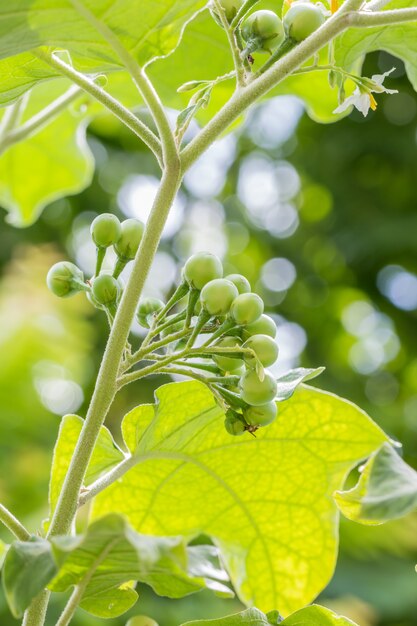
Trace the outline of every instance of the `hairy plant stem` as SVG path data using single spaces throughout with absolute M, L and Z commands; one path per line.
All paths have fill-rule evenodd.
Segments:
M 93 79 L 79 72 L 52 53 L 44 49 L 38 49 L 32 52 L 35 56 L 47 64 L 54 69 L 60 74 L 68 78 L 82 89 L 93 97 L 103 105 L 148 146 L 157 158 L 161 165 L 162 154 L 161 143 L 154 133 L 128 109 L 124 107 L 121 103 L 96 84 Z
M 0 504 L 0 520 L 3 524 L 18 540 L 25 541 L 30 539 L 31 535 L 21 523 L 4 505 Z

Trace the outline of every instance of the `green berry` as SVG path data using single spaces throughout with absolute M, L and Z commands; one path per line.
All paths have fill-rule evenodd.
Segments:
M 243 275 L 239 274 L 231 274 L 225 277 L 226 279 L 231 281 L 237 287 L 239 294 L 248 293 L 251 291 L 251 287 L 249 281 Z
M 59 297 L 70 297 L 83 290 L 88 290 L 87 286 L 84 282 L 84 276 L 82 271 L 77 266 L 70 262 L 58 262 L 51 267 L 47 275 L 46 281 L 49 289 L 53 294 Z
M 159 299 L 151 297 L 147 297 L 142 299 L 139 303 L 138 308 L 136 314 L 137 319 L 140 325 L 146 328 L 150 328 L 150 321 L 152 316 L 156 313 L 163 309 L 164 303 Z
M 232 303 L 238 295 L 238 291 L 233 283 L 225 279 L 215 279 L 205 284 L 201 292 L 201 303 L 204 310 L 212 316 L 220 316 L 225 315 L 228 313 Z
M 244 3 L 244 0 L 219 0 L 220 7 L 224 10 L 224 14 L 228 23 L 231 23 L 238 11 Z M 222 26 L 220 18 L 218 14 L 217 7 L 212 6 L 211 11 L 214 18 L 218 24 Z
M 255 51 L 272 53 L 277 48 L 281 45 L 285 38 L 284 28 L 281 20 L 273 11 L 267 10 L 260 10 L 251 14 L 243 23 L 241 31 L 243 39 L 247 42 L 250 53 Z
M 225 429 L 230 435 L 235 436 L 239 436 L 245 433 L 245 425 L 242 420 L 232 417 L 227 417 L 224 422 Z
M 91 224 L 90 232 L 94 243 L 100 248 L 106 248 L 117 243 L 121 235 L 121 225 L 119 220 L 114 214 L 105 213 L 96 217 Z
M 254 335 L 259 334 L 267 335 L 275 339 L 277 332 L 277 328 L 275 323 L 273 319 L 267 315 L 263 314 L 259 319 L 252 323 L 244 327 L 242 331 L 242 335 L 244 339 Z
M 247 370 L 241 378 L 239 382 L 239 387 L 242 399 L 249 404 L 255 406 L 260 406 L 274 400 L 277 390 L 277 384 L 275 379 L 269 371 L 265 370 L 264 373 L 264 378 L 261 382 L 255 370 Z
M 264 367 L 268 367 L 274 364 L 278 357 L 278 347 L 274 339 L 264 334 L 258 334 L 250 337 L 243 345 L 244 348 L 249 348 L 254 351 L 258 359 Z M 256 361 L 254 357 L 249 355 L 245 355 L 244 360 L 251 367 L 256 367 Z
M 233 302 L 230 309 L 230 317 L 235 321 L 237 325 L 241 325 L 245 326 L 254 322 L 259 319 L 263 312 L 264 308 L 264 304 L 260 296 L 254 293 L 245 293 L 239 295 Z
M 214 355 L 213 359 L 220 369 L 227 372 L 234 371 L 242 366 L 242 359 L 238 357 L 234 357 L 227 355 Z M 241 343 L 240 337 L 230 336 L 226 336 L 214 345 L 214 347 L 225 348 L 231 348 L 240 347 Z
M 121 227 L 121 235 L 114 247 L 117 254 L 120 258 L 126 261 L 134 259 L 142 238 L 144 229 L 144 226 L 142 222 L 134 218 L 130 218 L 122 222 Z
M 284 17 L 283 21 L 286 34 L 290 38 L 297 42 L 301 42 L 305 39 L 321 26 L 325 22 L 325 17 L 321 9 L 316 5 L 305 2 L 294 2 Z
M 183 275 L 189 286 L 193 289 L 201 290 L 207 283 L 215 279 L 221 278 L 223 275 L 223 269 L 222 264 L 219 258 L 211 253 L 204 252 L 200 252 L 191 256 L 184 265 Z
M 275 420 L 277 413 L 277 405 L 275 401 L 272 401 L 265 404 L 257 406 L 250 406 L 243 410 L 243 414 L 246 422 L 251 426 L 255 426 L 259 427 L 266 426 L 270 424 Z
M 157 622 L 151 618 L 147 616 L 143 615 L 138 615 L 129 619 L 129 620 L 126 625 L 127 626 L 159 626 Z
M 108 274 L 103 273 L 94 279 L 92 286 L 92 295 L 98 304 L 105 307 L 110 307 L 118 303 L 121 293 L 121 286 L 117 279 Z

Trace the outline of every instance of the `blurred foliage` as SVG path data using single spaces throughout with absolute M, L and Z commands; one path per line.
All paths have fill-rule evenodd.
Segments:
M 404 75 L 402 64 L 383 53 L 369 57 L 364 73 L 369 75 L 397 67 L 389 86 L 400 91 L 399 95 L 379 97 L 379 108 L 365 120 L 356 114 L 332 126 L 317 125 L 302 114 L 298 100 L 283 97 L 257 108 L 236 136 L 227 136 L 191 169 L 169 222 L 146 289 L 149 295 L 159 295 L 170 290 L 185 258 L 197 249 L 209 249 L 223 256 L 226 270 L 244 272 L 278 317 L 281 367 L 326 365 L 318 384 L 354 401 L 370 413 L 392 437 L 402 442 L 406 460 L 417 468 L 417 347 L 416 160 L 417 100 Z M 106 323 L 81 296 L 61 302 L 48 295 L 43 283 L 47 269 L 58 257 L 77 261 L 86 272 L 93 267 L 94 250 L 89 243 L 88 228 L 94 214 L 105 211 L 146 218 L 158 175 L 154 162 L 115 120 L 103 115 L 90 129 L 89 142 L 98 166 L 92 185 L 81 195 L 50 205 L 37 223 L 25 231 L 3 224 L 0 230 L 0 336 L 1 458 L 0 498 L 33 529 L 45 514 L 48 468 L 64 399 L 71 410 L 83 415 L 106 339 Z M 320 600 L 364 626 L 417 626 L 417 517 L 411 516 L 383 527 L 365 528 L 342 521 L 341 554 L 334 580 Z M 218 601 L 205 592 L 178 602 L 157 598 L 145 588 L 135 612 L 152 616 L 164 626 L 173 626 L 191 618 L 217 616 L 239 610 L 238 601 Z M 115 402 L 107 423 L 118 438 L 121 416 L 136 404 L 150 400 L 162 377 L 127 387 Z M 74 622 L 74 626 L 97 626 L 102 622 L 80 612 Z M 5 626 L 16 624 L 0 600 L 0 623 Z M 48 624 L 53 624 L 58 612 L 59 599 L 52 607 Z M 109 626 L 122 626 L 126 620 L 109 620 Z

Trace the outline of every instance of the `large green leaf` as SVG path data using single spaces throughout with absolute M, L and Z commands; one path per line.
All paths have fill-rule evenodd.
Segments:
M 18 10 L 13 3 L 0 3 L 0 58 L 19 54 L 44 44 L 69 50 L 78 56 L 82 65 L 90 68 L 101 69 L 120 64 L 113 51 L 94 25 L 87 20 L 78 6 L 84 7 L 91 11 L 94 17 L 115 33 L 121 42 L 141 64 L 145 64 L 155 57 L 167 54 L 175 47 L 185 22 L 205 4 L 205 0 L 163 0 L 156 2 L 152 0 L 80 0 L 73 2 L 66 0 L 20 0 Z
M 49 582 L 57 572 L 57 568 L 53 558 L 50 543 L 43 539 L 34 536 L 30 541 L 23 542 L 19 541 L 13 543 L 10 547 L 5 558 L 2 577 L 3 587 L 8 604 L 13 615 L 17 618 L 21 616 L 31 601 Z
M 248 609 L 242 612 L 219 619 L 188 621 L 182 626 L 271 626 L 271 624 L 282 624 L 282 626 L 356 626 L 351 620 L 337 615 L 332 611 L 326 608 L 316 605 L 303 608 L 282 621 L 276 615 L 276 611 L 266 615 L 257 609 L 254 608 Z
M 200 550 L 202 565 L 190 572 L 189 553 L 183 540 L 177 537 L 165 538 L 140 535 L 132 530 L 119 515 L 108 515 L 91 525 L 86 534 L 75 538 L 61 537 L 52 539 L 54 555 L 60 569 L 50 586 L 55 591 L 64 591 L 75 585 L 86 585 L 80 606 L 95 615 L 102 617 L 114 617 L 124 612 L 134 604 L 137 598 L 133 581 L 139 581 L 150 585 L 156 593 L 173 597 L 182 597 L 212 585 L 222 594 L 230 596 L 231 592 L 219 583 L 214 584 L 218 578 L 224 581 L 227 576 L 222 569 L 214 564 L 208 569 L 207 564 L 207 546 L 200 546 L 190 549 L 198 551 L 192 558 L 200 560 Z
M 223 428 L 224 415 L 205 386 L 197 382 L 168 384 L 157 391 L 158 404 L 138 407 L 126 416 L 123 425 L 124 440 L 137 457 L 138 464 L 119 480 L 96 498 L 93 511 L 95 518 L 116 510 L 125 515 L 137 530 L 150 534 L 194 536 L 203 533 L 210 535 L 221 550 L 236 591 L 244 602 L 268 610 L 278 606 L 283 613 L 287 614 L 312 600 L 325 586 L 332 574 L 336 558 L 338 513 L 331 494 L 343 485 L 346 475 L 352 467 L 382 445 L 386 437 L 367 415 L 350 403 L 330 394 L 310 388 L 302 388 L 288 401 L 281 404 L 279 417 L 273 425 L 258 432 L 256 439 L 248 433 L 239 438 L 231 438 Z
M 83 419 L 76 415 L 66 415 L 62 419 L 54 451 L 49 489 L 50 516 L 54 512 L 71 459 L 83 425 Z M 115 444 L 109 431 L 103 426 L 101 429 L 96 445 L 85 476 L 84 483 L 87 486 L 93 482 L 103 473 L 109 470 L 123 460 L 124 456 L 122 452 Z
M 345 516 L 351 520 L 365 524 L 380 524 L 403 516 L 417 508 L 417 472 L 403 461 L 391 445 L 386 444 L 377 452 L 371 456 L 363 470 L 357 485 L 350 490 L 336 492 L 335 497 L 338 507 Z
M 417 89 L 417 21 L 381 27 L 362 29 L 350 29 L 337 38 L 335 45 L 335 59 L 337 64 L 348 69 L 352 68 L 357 61 L 361 61 L 366 53 L 377 50 L 384 50 L 403 60 L 409 77 L 415 89 Z M 415 6 L 415 0 L 394 0 L 385 8 L 390 10 Z
M 79 192 L 90 183 L 94 166 L 92 154 L 86 142 L 85 131 L 87 120 L 86 115 L 74 105 L 61 113 L 49 123 L 23 142 L 15 144 L 0 155 L 0 204 L 10 212 L 9 220 L 16 225 L 23 226 L 29 225 L 35 220 L 46 205 L 58 198 Z M 33 90 L 23 118 L 23 122 L 39 112 L 53 100 L 64 93 L 69 86 L 68 80 L 60 79 L 46 86 L 40 85 Z

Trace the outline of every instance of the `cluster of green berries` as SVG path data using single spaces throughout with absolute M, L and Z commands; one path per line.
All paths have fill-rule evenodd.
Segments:
M 250 55 L 254 52 L 265 52 L 271 54 L 276 50 L 286 41 L 297 43 L 303 41 L 325 22 L 325 16 L 322 5 L 303 0 L 296 0 L 291 5 L 289 9 L 281 19 L 273 10 L 257 10 L 241 20 L 238 26 L 239 32 L 245 43 L 244 55 Z M 234 20 L 245 3 L 245 0 L 219 0 L 217 4 L 223 12 L 226 20 L 229 24 Z M 217 9 L 215 5 L 212 9 L 213 17 L 221 24 Z
M 59 262 L 52 266 L 47 275 L 47 284 L 52 293 L 60 297 L 68 297 L 85 290 L 90 301 L 98 308 L 108 311 L 110 315 L 114 318 L 123 290 L 123 284 L 119 276 L 127 263 L 134 259 L 142 238 L 144 229 L 143 223 L 136 219 L 127 219 L 122 222 L 113 214 L 104 213 L 95 218 L 91 224 L 90 233 L 96 248 L 97 257 L 95 275 L 90 280 L 85 280 L 83 273 L 77 266 L 69 262 Z M 109 247 L 114 247 L 117 258 L 113 272 L 101 271 L 106 252 Z
M 248 431 L 253 433 L 258 428 L 270 424 L 278 414 L 275 399 L 278 384 L 272 374 L 266 369 L 276 362 L 278 355 L 278 348 L 275 338 L 277 330 L 273 319 L 264 314 L 264 303 L 260 296 L 252 292 L 248 280 L 240 274 L 231 274 L 223 277 L 222 262 L 214 255 L 204 251 L 190 257 L 183 266 L 181 283 L 167 304 L 155 298 L 144 298 L 140 301 L 137 312 L 137 318 L 140 324 L 155 334 L 161 327 L 160 337 L 175 337 L 176 333 L 186 335 L 178 340 L 174 348 L 182 358 L 195 345 L 200 357 L 212 360 L 212 372 L 217 374 L 220 382 L 214 386 L 227 410 L 225 426 L 229 434 L 238 435 Z M 174 305 L 179 309 L 175 315 L 166 316 Z

